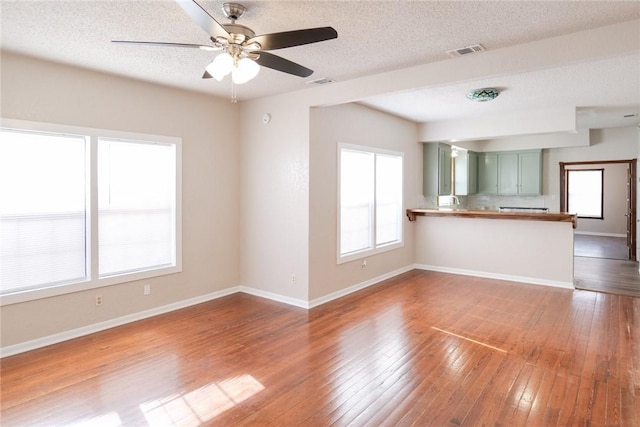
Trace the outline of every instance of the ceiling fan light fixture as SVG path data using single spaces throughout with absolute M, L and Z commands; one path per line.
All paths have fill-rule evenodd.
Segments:
M 233 71 L 234 65 L 234 60 L 232 56 L 228 53 L 224 52 L 215 57 L 213 61 L 206 67 L 206 71 L 213 77 L 218 81 L 220 81 L 227 75 Z
M 237 63 L 232 72 L 232 79 L 234 83 L 238 85 L 243 84 L 256 77 L 260 70 L 260 66 L 254 61 L 248 58 L 241 58 Z
M 470 100 L 478 102 L 484 102 L 492 100 L 496 98 L 500 94 L 500 90 L 493 88 L 479 88 L 481 89 L 476 89 L 467 93 L 466 97 Z

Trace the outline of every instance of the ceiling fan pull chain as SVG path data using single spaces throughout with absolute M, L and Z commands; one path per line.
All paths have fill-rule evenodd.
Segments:
M 235 104 L 236 102 L 237 104 L 237 91 L 235 83 L 234 84 L 233 79 L 229 79 L 231 80 L 231 103 Z

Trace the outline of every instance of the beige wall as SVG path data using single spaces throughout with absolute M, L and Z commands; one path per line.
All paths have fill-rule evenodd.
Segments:
M 444 217 L 417 217 L 416 222 L 416 263 L 427 269 L 546 285 L 573 288 L 573 231 L 572 224 L 568 222 L 555 222 Z
M 422 190 L 422 145 L 417 142 L 417 125 L 355 104 L 347 104 L 338 106 L 312 109 L 310 129 L 310 161 L 309 258 L 309 276 L 310 300 L 316 299 L 399 269 L 411 266 L 414 261 L 414 226 L 404 218 L 404 247 L 367 257 L 367 266 L 361 269 L 361 259 L 337 265 L 337 146 L 338 142 L 376 147 L 404 153 L 404 208 L 413 207 Z
M 579 218 L 576 233 L 591 233 L 609 235 L 617 235 L 621 237 L 626 237 L 627 227 L 627 219 L 625 215 L 627 212 L 627 184 L 628 164 L 609 163 L 609 164 L 567 165 L 566 169 L 604 169 L 603 176 L 603 193 L 604 197 L 603 204 L 603 219 Z
M 545 197 L 545 205 L 549 207 L 551 211 L 559 211 L 559 196 L 560 190 L 559 185 L 559 162 L 595 161 L 606 160 L 630 160 L 638 157 L 638 130 L 635 126 L 632 127 L 590 130 L 590 145 L 585 147 L 572 147 L 543 150 L 543 193 Z
M 249 292 L 301 306 L 306 306 L 308 295 L 308 165 L 309 113 L 308 106 L 294 95 L 242 103 L 241 150 L 241 209 L 239 213 L 241 228 L 241 284 Z M 267 124 L 263 123 L 263 114 L 270 114 L 272 120 Z M 295 274 L 295 282 L 291 279 Z
M 1 115 L 5 118 L 181 137 L 183 150 L 183 187 L 182 191 L 183 213 L 183 272 L 143 281 L 152 285 L 152 294 L 144 298 L 141 282 L 132 282 L 100 288 L 105 303 L 100 307 L 94 307 L 95 290 L 81 292 L 0 307 L 2 347 L 52 335 L 194 298 L 237 286 L 239 282 L 239 186 L 238 111 L 225 100 L 32 59 L 9 53 L 2 52 L 2 94 Z

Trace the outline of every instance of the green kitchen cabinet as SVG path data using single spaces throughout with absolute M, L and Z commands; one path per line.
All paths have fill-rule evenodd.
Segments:
M 423 143 L 423 193 L 425 197 L 451 194 L 451 146 L 440 143 Z
M 494 152 L 480 153 L 478 163 L 478 192 L 485 194 L 518 195 L 537 195 L 542 194 L 542 150 L 528 150 L 526 151 Z
M 518 154 L 518 179 L 519 185 L 518 190 L 518 194 L 529 195 L 537 195 L 542 194 L 542 155 L 541 150 L 534 150 L 536 151 L 522 152 Z
M 458 155 L 455 159 L 455 180 L 454 193 L 457 195 L 467 195 L 476 194 L 478 191 L 478 154 L 472 151 L 464 150 L 458 150 Z
M 478 193 L 485 194 L 497 194 L 498 188 L 498 157 L 497 153 L 486 152 L 488 153 L 478 153 Z

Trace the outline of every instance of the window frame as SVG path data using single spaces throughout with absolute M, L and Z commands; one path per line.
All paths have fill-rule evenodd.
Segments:
M 600 197 L 600 216 L 581 215 L 576 211 L 577 218 L 587 219 L 591 219 L 604 220 L 604 176 L 604 168 L 581 168 L 579 169 L 566 169 L 566 189 L 567 211 L 571 213 L 571 208 L 569 188 L 570 184 L 570 176 L 572 172 L 600 172 L 600 182 L 601 186 Z
M 0 127 L 29 132 L 41 132 L 84 136 L 87 141 L 87 178 L 86 193 L 87 197 L 86 218 L 86 248 L 87 278 L 77 281 L 60 284 L 49 284 L 41 288 L 18 291 L 0 295 L 0 306 L 13 304 L 130 282 L 182 272 L 182 139 L 177 137 L 74 126 L 0 118 Z M 175 225 L 175 264 L 170 266 L 121 274 L 99 277 L 98 264 L 98 213 L 97 152 L 99 138 L 105 138 L 133 142 L 170 144 L 175 146 Z
M 405 177 L 405 165 L 403 152 L 384 149 L 368 146 L 338 142 L 337 147 L 337 213 L 336 217 L 337 225 L 336 260 L 338 265 L 370 256 L 404 247 L 404 234 L 405 228 L 402 214 L 405 204 Z M 374 156 L 373 181 L 373 210 L 370 234 L 372 241 L 372 247 L 342 255 L 341 254 L 341 159 L 343 149 L 373 154 Z M 399 215 L 399 240 L 378 245 L 376 241 L 377 218 L 376 203 L 376 188 L 377 154 L 386 155 L 397 156 L 401 158 L 402 165 L 401 178 L 401 203 Z

